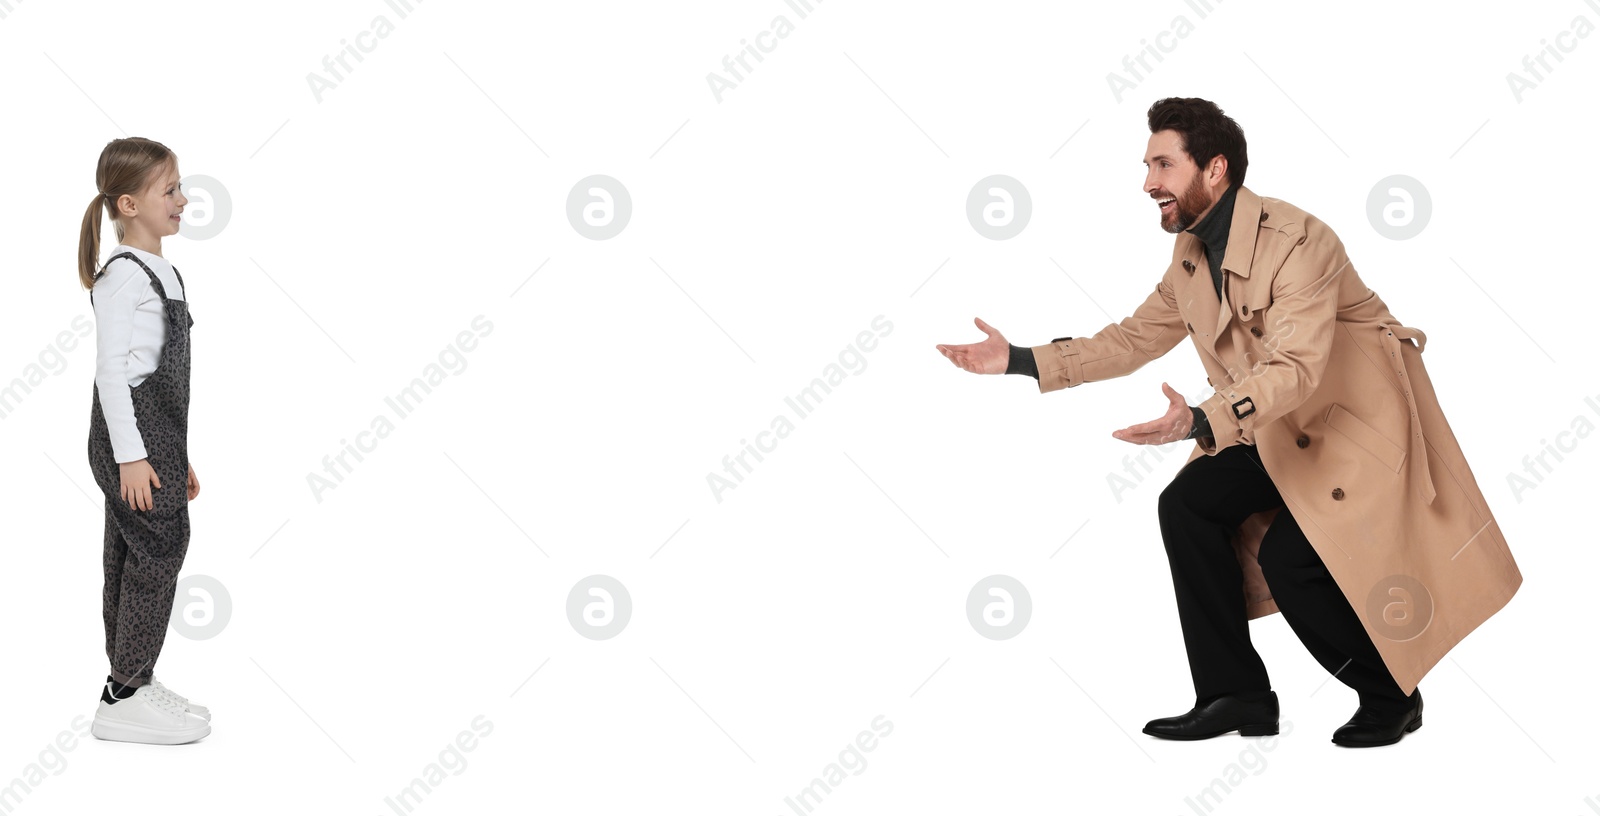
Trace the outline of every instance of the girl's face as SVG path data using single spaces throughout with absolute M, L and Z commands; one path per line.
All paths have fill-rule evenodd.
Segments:
M 178 169 L 175 162 L 171 167 L 157 170 L 146 188 L 137 198 L 125 195 L 118 203 L 119 216 L 127 223 L 126 229 L 129 234 L 139 232 L 157 238 L 177 234 L 180 226 L 180 215 L 188 200 L 180 189 Z

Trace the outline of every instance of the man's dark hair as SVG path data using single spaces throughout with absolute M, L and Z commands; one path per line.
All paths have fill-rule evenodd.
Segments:
M 1227 160 L 1227 175 L 1231 185 L 1243 186 L 1248 163 L 1245 137 L 1241 127 L 1214 103 L 1205 99 L 1172 97 L 1158 100 L 1150 108 L 1147 115 L 1151 134 L 1164 130 L 1174 130 L 1180 135 L 1185 150 L 1202 169 L 1212 159 L 1220 154 Z

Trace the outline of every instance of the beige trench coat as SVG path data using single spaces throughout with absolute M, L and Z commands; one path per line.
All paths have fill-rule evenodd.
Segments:
M 1155 289 L 1131 316 L 1088 337 L 1066 338 L 1033 348 L 1041 393 L 1124 376 L 1168 352 L 1187 335 L 1199 354 L 1215 392 L 1201 403 L 1215 436 L 1198 440 L 1186 463 L 1236 444 L 1252 444 L 1293 516 L 1357 613 L 1398 685 L 1408 694 L 1447 651 L 1506 604 L 1521 584 L 1521 574 L 1437 399 L 1421 357 L 1426 338 L 1422 330 L 1402 325 L 1359 276 L 1330 227 L 1298 207 L 1239 188 L 1223 264 L 1223 303 L 1218 300 L 1203 247 L 1191 232 L 1178 233 L 1171 262 Z M 1279 611 L 1256 559 L 1264 533 L 1281 508 L 1254 514 L 1231 533 L 1243 575 L 1247 616 L 1252 619 Z

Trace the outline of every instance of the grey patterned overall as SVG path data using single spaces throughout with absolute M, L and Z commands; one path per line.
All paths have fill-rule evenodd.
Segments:
M 120 473 L 101 406 L 98 384 L 94 387 L 87 457 L 105 500 L 103 615 L 107 654 L 113 679 L 129 686 L 142 686 L 149 682 L 169 624 L 177 577 L 187 551 L 190 534 L 187 489 L 188 460 L 186 439 L 189 392 L 191 318 L 186 301 L 169 299 L 158 277 L 132 253 L 122 253 L 110 259 L 131 258 L 144 269 L 164 303 L 166 335 L 156 370 L 130 390 L 137 424 L 150 463 L 162 485 L 152 489 L 152 510 L 134 510 L 120 497 Z

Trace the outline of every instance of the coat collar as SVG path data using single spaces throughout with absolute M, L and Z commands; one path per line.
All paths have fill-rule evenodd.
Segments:
M 1222 266 L 1224 272 L 1230 272 L 1244 278 L 1249 278 L 1256 242 L 1256 234 L 1263 218 L 1261 198 L 1247 187 L 1240 185 L 1236 194 Z M 1185 256 L 1195 254 L 1204 258 L 1204 245 L 1192 231 L 1187 230 L 1179 234 L 1180 250 Z
M 1249 278 L 1254 255 L 1259 227 L 1264 220 L 1262 199 L 1247 187 L 1240 186 L 1236 195 L 1222 266 L 1224 272 L 1230 272 L 1242 278 Z M 1204 245 L 1193 232 L 1186 230 L 1176 236 L 1176 257 L 1189 258 L 1197 265 L 1207 262 Z M 1209 275 L 1201 276 L 1194 277 L 1209 279 Z
M 1199 314 L 1215 313 L 1216 317 L 1210 333 L 1198 343 L 1216 358 L 1215 346 L 1231 317 L 1232 308 L 1226 300 L 1226 296 L 1238 297 L 1238 291 L 1225 285 L 1224 299 L 1219 300 L 1208 273 L 1198 275 L 1198 271 L 1209 269 L 1204 246 L 1195 234 L 1187 230 L 1178 234 L 1176 241 L 1177 257 L 1192 259 L 1191 279 L 1187 288 L 1185 302 L 1198 302 L 1202 305 Z M 1222 265 L 1224 273 L 1231 273 L 1242 279 L 1248 279 L 1254 258 L 1258 231 L 1263 220 L 1261 198 L 1247 187 L 1240 185 L 1236 196 Z
M 1261 198 L 1241 184 L 1235 202 L 1226 252 L 1223 262 L 1224 271 L 1233 273 L 1245 278 L 1249 277 L 1254 255 L 1259 227 L 1263 219 Z

